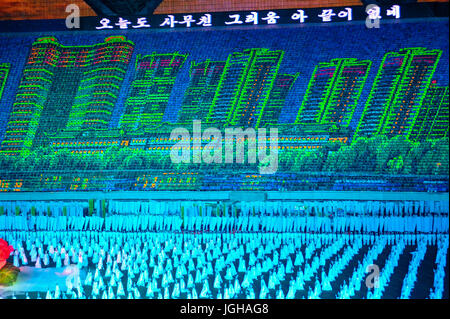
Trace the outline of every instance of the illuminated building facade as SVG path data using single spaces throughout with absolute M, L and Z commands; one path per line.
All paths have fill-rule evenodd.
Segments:
M 38 38 L 33 44 L 17 92 L 6 130 L 5 137 L 2 143 L 1 152 L 10 155 L 17 155 L 27 153 L 32 146 L 40 144 L 46 135 L 51 135 L 63 129 L 107 129 L 110 117 L 133 50 L 134 44 L 122 36 L 110 36 L 102 43 L 90 46 L 63 46 L 53 37 Z
M 195 120 L 204 120 L 208 114 L 222 74 L 225 66 L 225 61 L 213 61 L 207 60 L 204 62 L 196 63 L 192 61 L 190 69 L 190 81 L 189 86 L 186 91 L 178 118 L 178 123 L 189 123 Z
M 441 55 L 441 50 L 430 50 L 423 48 L 407 48 L 396 52 L 390 52 L 385 55 L 377 74 L 355 134 L 356 137 L 383 134 L 389 137 L 396 135 L 403 135 L 409 138 L 413 128 L 427 90 L 429 86 L 437 64 Z
M 410 136 L 410 139 L 416 141 L 432 139 L 436 139 L 449 136 L 449 129 L 448 125 L 449 117 L 449 87 L 439 86 L 431 84 L 424 99 Z
M 284 52 L 280 50 L 275 51 L 271 51 L 267 49 L 258 48 L 256 49 L 248 49 L 241 52 L 235 52 L 228 57 L 220 83 L 207 117 L 207 123 L 217 123 L 225 125 L 248 127 L 258 127 L 262 115 L 277 75 Z
M 121 36 L 116 36 L 107 38 L 107 46 L 99 46 L 89 53 L 88 60 L 92 59 L 91 65 L 87 65 L 87 69 L 83 73 L 69 120 L 68 129 L 107 129 L 110 121 L 113 109 L 115 104 L 132 55 L 134 44 L 130 41 L 126 41 L 125 37 Z
M 169 100 L 176 78 L 188 55 L 176 52 L 163 54 L 159 53 L 143 56 L 138 55 L 136 62 L 136 74 L 129 90 L 125 105 L 125 111 L 120 121 L 120 127 L 125 129 L 132 130 L 149 125 L 153 125 L 161 122 Z
M 366 81 L 371 64 L 369 60 L 360 61 L 352 58 L 350 59 L 334 59 L 329 62 L 323 62 L 316 66 L 314 70 L 301 106 L 297 114 L 296 123 L 335 123 L 344 126 L 348 126 L 351 120 L 364 85 Z
M 294 75 L 288 74 L 279 74 L 276 78 L 273 85 L 269 98 L 264 110 L 260 121 L 259 126 L 264 126 L 277 123 L 282 109 L 284 107 L 286 98 L 288 94 L 299 74 L 298 73 Z

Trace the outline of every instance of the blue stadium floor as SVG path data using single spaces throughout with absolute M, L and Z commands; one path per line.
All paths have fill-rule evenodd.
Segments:
M 356 280 L 352 279 L 359 265 L 364 264 L 364 259 L 375 245 L 368 243 L 363 245 L 353 254 L 347 254 L 351 247 L 362 241 L 360 236 L 340 244 L 332 242 L 318 246 L 313 234 L 309 243 L 292 240 L 282 241 L 275 238 L 274 243 L 278 248 L 271 249 L 269 244 L 261 246 L 272 251 L 268 254 L 258 255 L 259 247 L 252 250 L 257 257 L 257 261 L 265 260 L 267 256 L 273 260 L 277 253 L 280 257 L 280 263 L 267 271 L 263 271 L 253 282 L 254 298 L 280 298 L 311 299 L 315 298 L 326 299 L 346 298 L 363 299 L 370 298 L 377 288 L 367 289 L 365 282 L 368 274 L 364 271 L 364 276 Z M 99 274 L 104 284 L 97 294 L 93 293 L 93 284 L 86 282 L 87 272 L 94 276 L 98 263 L 89 262 L 81 271 L 81 294 L 75 289 L 66 291 L 63 286 L 59 287 L 61 291 L 59 298 L 122 298 L 174 298 L 185 299 L 194 298 L 193 287 L 200 298 L 236 298 L 243 299 L 252 297 L 248 289 L 240 288 L 240 293 L 235 290 L 236 278 L 240 287 L 243 283 L 245 276 L 251 272 L 249 265 L 250 254 L 246 251 L 243 257 L 246 267 L 245 272 L 239 270 L 230 281 L 226 279 L 228 268 L 206 275 L 209 291 L 202 295 L 205 285 L 204 277 L 196 273 L 196 269 L 204 269 L 198 263 L 198 258 L 193 258 L 194 268 L 181 277 L 188 284 L 188 275 L 192 275 L 195 284 L 187 290 L 181 289 L 179 295 L 173 293 L 176 282 L 181 282 L 177 277 L 175 264 L 171 270 L 167 268 L 167 260 L 175 260 L 175 255 L 170 245 L 181 247 L 180 243 L 196 243 L 195 238 L 199 240 L 205 237 L 201 234 L 185 235 L 186 241 L 182 242 L 183 234 L 170 233 L 165 235 L 165 242 L 155 242 L 156 251 L 154 260 L 156 266 L 157 255 L 166 250 L 165 274 L 155 278 L 159 289 L 150 294 L 148 290 L 155 267 L 149 267 L 149 279 L 141 279 L 142 270 L 137 271 L 134 275 L 126 270 L 121 270 L 122 276 L 120 281 L 124 289 L 123 295 L 118 295 L 117 283 L 111 284 L 111 274 L 107 276 L 107 270 L 113 263 L 108 264 L 107 258 L 104 259 Z M 426 252 L 417 269 L 417 279 L 407 299 L 429 299 L 435 276 L 437 248 L 436 244 L 426 244 Z M 406 244 L 398 259 L 398 266 L 394 267 L 392 274 L 381 295 L 381 299 L 397 299 L 402 297 L 402 288 L 411 263 L 413 252 L 418 249 L 418 244 L 402 241 Z M 51 285 L 52 276 L 50 276 L 45 288 L 42 284 L 37 291 L 30 290 L 26 292 L 7 290 L 1 292 L 4 298 L 55 298 L 55 288 Z M 299 250 L 306 260 L 299 265 L 294 265 L 290 274 L 285 274 L 279 284 L 275 284 L 275 289 L 270 288 L 270 270 L 280 268 L 281 263 L 287 266 L 288 257 L 294 264 Z M 331 267 L 336 266 L 345 255 L 351 256 L 348 261 L 341 264 L 335 279 L 331 281 L 331 291 L 320 291 L 318 294 L 314 293 L 320 283 L 322 272 L 329 275 Z M 381 275 L 391 252 L 396 245 L 386 243 L 381 251 L 375 255 L 373 263 L 379 266 Z M 315 264 L 317 265 L 310 278 L 304 278 L 301 289 L 297 289 L 294 295 L 288 296 L 291 278 L 295 280 L 300 271 L 306 277 L 307 269 Z M 358 282 L 361 287 L 350 296 L 342 294 L 347 284 Z M 334 244 L 339 248 L 319 265 L 315 262 Z M 445 274 L 442 297 L 448 300 L 448 262 L 445 266 Z M 234 234 L 224 236 L 227 246 L 238 248 L 239 244 L 234 239 Z M 218 272 L 225 283 L 219 289 L 214 288 L 214 282 Z M 167 284 L 167 289 L 163 288 L 163 278 L 170 272 L 174 281 Z M 235 292 L 232 296 L 225 296 L 225 288 L 229 288 L 231 283 Z M 269 287 L 266 295 L 260 295 L 262 279 L 264 280 L 264 285 Z M 59 265 L 50 259 L 49 265 L 45 266 L 41 263 L 41 267 L 51 269 Z M 200 251 L 204 253 L 208 250 L 206 242 L 198 242 L 201 246 Z M 28 250 L 27 257 L 30 267 L 34 264 Z M 239 255 L 233 263 L 234 267 L 238 269 Z M 213 257 L 211 265 L 215 265 L 219 259 Z M 221 250 L 225 256 L 225 245 L 221 245 Z M 14 263 L 12 256 L 8 262 Z M 209 234 L 214 237 L 221 234 Z M 141 242 L 140 249 L 145 246 Z M 280 296 L 280 289 L 284 293 Z M 44 246 L 44 251 L 49 247 Z M 27 245 L 24 240 L 23 245 Z

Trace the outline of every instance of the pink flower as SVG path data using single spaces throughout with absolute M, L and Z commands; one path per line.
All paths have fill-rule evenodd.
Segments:
M 0 269 L 2 269 L 6 263 L 6 261 L 9 257 L 12 251 L 13 252 L 14 250 L 15 249 L 4 240 L 0 238 Z

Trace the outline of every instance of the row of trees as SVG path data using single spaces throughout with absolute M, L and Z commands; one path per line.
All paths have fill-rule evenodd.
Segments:
M 289 150 L 281 154 L 280 160 L 283 170 L 290 171 L 315 171 L 338 172 L 366 172 L 378 174 L 444 175 L 449 175 L 449 142 L 448 137 L 432 141 L 412 142 L 401 136 L 397 136 L 389 139 L 384 136 L 378 136 L 369 138 L 361 138 L 350 145 L 344 145 L 337 143 L 330 143 L 319 149 L 313 150 L 301 149 L 293 151 Z
M 142 150 L 135 150 L 113 146 L 103 153 L 87 154 L 72 153 L 69 149 L 61 149 L 56 152 L 50 148 L 42 147 L 35 149 L 25 156 L 21 157 L 6 157 L 0 154 L 0 166 L 1 170 L 14 171 L 47 171 L 60 170 L 74 171 L 97 170 L 115 170 L 148 169 L 154 168 L 165 169 L 169 169 L 171 165 L 170 157 L 168 153 L 156 152 L 149 152 Z
M 381 174 L 442 175 L 449 175 L 449 138 L 414 143 L 401 136 L 397 136 L 389 139 L 384 136 L 378 136 L 370 138 L 360 138 L 349 146 L 338 142 L 330 142 L 317 149 L 288 149 L 280 150 L 278 157 L 278 171 L 291 172 L 359 172 Z M 173 163 L 169 152 L 137 150 L 115 146 L 108 149 L 103 154 L 76 154 L 67 149 L 60 150 L 56 152 L 52 149 L 43 147 L 32 150 L 28 155 L 21 157 L 11 157 L 0 155 L 0 171 L 30 171 L 37 172 L 54 171 L 117 170 L 123 171 L 136 169 L 141 170 L 161 169 L 169 171 L 204 170 L 211 172 L 211 170 L 253 171 L 257 172 L 258 163 L 248 164 L 246 158 L 244 164 L 237 163 L 229 164 L 223 160 L 221 164 L 193 163 Z

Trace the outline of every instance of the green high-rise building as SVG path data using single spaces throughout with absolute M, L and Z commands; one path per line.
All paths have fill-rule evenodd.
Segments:
M 190 80 L 189 85 L 186 91 L 178 117 L 178 123 L 192 123 L 193 120 L 204 120 L 208 114 L 210 108 L 215 94 L 217 90 L 226 62 L 224 61 L 213 61 L 207 60 L 204 62 L 196 63 L 192 61 L 190 69 Z
M 135 64 L 136 74 L 129 90 L 125 105 L 125 110 L 119 124 L 121 128 L 133 130 L 150 125 L 158 124 L 162 121 L 176 78 L 188 55 L 176 52 L 172 53 L 154 53 L 144 56 L 138 56 Z
M 403 135 L 409 138 L 416 121 L 423 100 L 425 96 L 441 54 L 441 50 L 429 50 L 425 48 L 407 48 L 385 54 L 375 79 L 356 131 L 354 140 L 361 136 L 366 137 L 379 134 L 383 134 L 389 137 L 397 135 Z
M 268 101 L 266 105 L 260 121 L 259 126 L 264 126 L 278 123 L 278 121 L 281 111 L 285 104 L 286 98 L 293 85 L 297 78 L 299 74 L 297 73 L 293 75 L 289 74 L 278 74 L 274 82 Z
M 258 127 L 279 69 L 284 52 L 280 50 L 272 51 L 262 48 L 249 49 L 229 55 L 216 93 L 207 117 L 207 122 L 221 124 L 227 126 Z
M 107 129 L 117 96 L 135 45 L 123 36 L 110 36 L 102 43 L 86 46 L 65 46 L 60 44 L 56 38 L 52 37 L 39 38 L 33 43 L 28 59 L 26 63 L 6 129 L 5 136 L 1 146 L 1 152 L 8 155 L 19 155 L 28 152 L 32 146 L 44 143 L 47 135 L 52 135 L 63 129 Z
M 431 84 L 424 99 L 421 106 L 410 136 L 410 139 L 416 141 L 435 139 L 449 136 L 449 86 L 438 86 L 434 84 Z
M 366 60 L 360 61 L 353 58 L 346 58 L 342 59 L 333 59 L 329 62 L 323 62 L 316 66 L 313 72 L 295 122 L 298 124 L 329 124 L 333 123 L 346 127 L 350 124 L 360 96 L 371 66 L 371 61 Z

